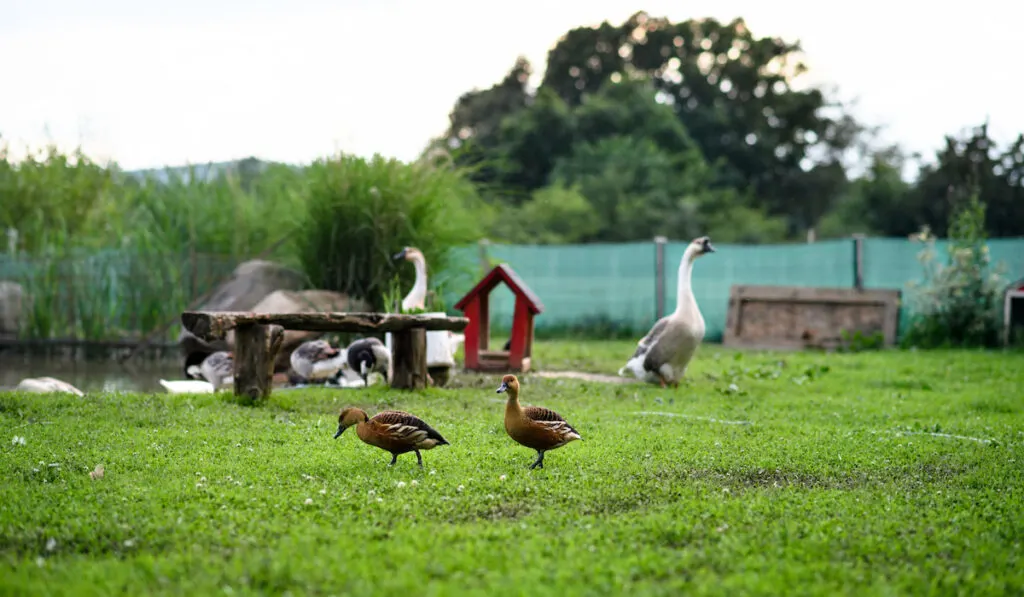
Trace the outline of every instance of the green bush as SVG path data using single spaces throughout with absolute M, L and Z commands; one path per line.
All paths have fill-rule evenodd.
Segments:
M 392 256 L 406 246 L 418 247 L 426 257 L 431 288 L 436 289 L 447 281 L 435 274 L 443 271 L 448 275 L 447 284 L 453 284 L 459 273 L 453 253 L 459 247 L 477 240 L 487 228 L 489 213 L 470 182 L 458 171 L 445 167 L 434 167 L 424 164 L 408 164 L 378 156 L 367 160 L 350 155 L 315 161 L 306 171 L 305 208 L 300 212 L 295 234 L 297 259 L 315 287 L 343 292 L 368 301 L 376 309 L 386 309 L 386 295 L 394 293 L 394 279 L 398 276 L 398 287 L 407 292 L 414 283 L 415 271 L 409 263 L 392 261 Z
M 953 213 L 949 231 L 948 258 L 945 266 L 938 261 L 934 239 L 926 229 L 919 237 L 926 244 L 919 257 L 924 269 L 924 283 L 909 282 L 909 296 L 913 318 L 903 339 L 905 345 L 927 348 L 940 347 L 991 347 L 998 344 L 1002 326 L 1001 297 L 1006 284 L 999 268 L 992 268 L 984 229 L 985 206 L 975 193 Z

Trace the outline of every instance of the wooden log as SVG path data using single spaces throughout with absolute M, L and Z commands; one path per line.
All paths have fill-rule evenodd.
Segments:
M 428 382 L 426 361 L 426 331 L 422 329 L 409 329 L 393 333 L 392 377 L 391 387 L 395 389 L 422 389 L 426 387 Z
M 236 343 L 234 353 L 234 392 L 236 396 L 245 397 L 254 403 L 264 400 L 269 397 L 271 392 L 274 363 L 284 337 L 284 329 L 278 325 L 244 324 L 236 328 Z
M 181 317 L 184 327 L 197 337 L 208 341 L 225 338 L 227 331 L 247 324 L 278 325 L 290 330 L 325 332 L 346 332 L 370 334 L 395 333 L 416 328 L 429 331 L 463 331 L 470 321 L 464 317 L 454 317 L 440 318 L 417 315 L 354 312 L 300 313 L 205 312 L 201 311 L 184 311 Z

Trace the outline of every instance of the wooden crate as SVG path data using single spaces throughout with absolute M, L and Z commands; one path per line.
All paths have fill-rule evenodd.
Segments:
M 882 333 L 884 346 L 893 346 L 896 340 L 901 292 L 897 290 L 863 290 L 840 288 L 735 285 L 731 288 L 723 346 L 768 349 L 834 348 L 841 343 L 842 332 L 866 334 Z

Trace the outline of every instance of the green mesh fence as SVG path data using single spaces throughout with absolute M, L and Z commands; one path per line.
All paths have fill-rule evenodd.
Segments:
M 102 339 L 137 336 L 174 319 L 188 304 L 231 273 L 236 260 L 211 256 L 175 256 L 131 253 L 122 251 L 95 251 L 64 255 L 59 258 L 18 259 L 0 255 L 0 279 L 21 283 L 33 298 L 28 336 L 36 338 L 63 337 Z M 509 264 L 540 298 L 546 310 L 535 320 L 538 330 L 554 331 L 577 328 L 634 334 L 645 332 L 656 318 L 657 300 L 656 243 L 639 243 L 550 246 L 488 245 L 485 252 L 488 266 L 503 262 Z M 855 282 L 855 241 L 847 239 L 806 244 L 774 245 L 716 245 L 716 253 L 698 260 L 693 271 L 693 291 L 706 319 L 708 340 L 719 340 L 724 332 L 730 287 L 745 284 L 850 288 Z M 906 290 L 907 282 L 921 279 L 922 269 L 917 257 L 923 246 L 905 239 L 870 238 L 863 241 L 863 279 L 865 287 Z M 480 278 L 485 268 L 480 247 L 457 248 L 446 271 L 431 272 L 431 284 L 439 288 L 447 312 L 457 314 L 454 305 Z M 988 241 L 993 263 L 1003 263 L 1007 283 L 1024 278 L 1024 239 L 999 239 Z M 664 244 L 664 312 L 671 312 L 676 305 L 677 271 L 687 243 L 673 242 Z M 515 298 L 501 285 L 491 296 L 491 329 L 510 328 Z M 939 258 L 945 261 L 945 242 L 938 242 Z M 909 320 L 904 308 L 900 322 Z
M 885 238 L 867 238 L 863 245 L 863 279 L 865 288 L 887 289 L 900 289 L 906 292 L 906 284 L 911 281 L 920 282 L 923 278 L 923 269 L 918 257 L 924 246 L 920 243 L 903 239 Z M 1024 277 L 1024 239 L 994 239 L 987 241 L 992 264 L 1002 266 L 1006 282 L 1009 283 Z M 947 259 L 948 241 L 936 241 L 936 259 L 945 265 Z M 911 315 L 905 299 L 900 308 L 900 332 L 905 330 Z
M 653 243 L 626 243 L 550 246 L 488 245 L 486 254 L 491 263 L 508 263 L 543 302 L 544 311 L 535 321 L 539 330 L 588 326 L 602 326 L 622 330 L 641 329 L 653 320 L 655 309 L 655 249 Z M 511 327 L 514 303 L 514 296 L 502 284 L 490 296 L 491 329 L 507 329 Z M 464 252 L 462 259 L 475 265 L 475 279 L 445 300 L 450 307 L 480 279 L 481 265 L 479 249 Z
M 492 245 L 486 252 L 492 263 L 507 262 L 543 301 L 546 310 L 536 320 L 537 330 L 609 325 L 614 328 L 643 332 L 656 320 L 656 244 L 652 242 L 609 245 L 537 246 Z M 855 284 L 855 245 L 852 238 L 808 244 L 765 245 L 740 245 L 716 244 L 716 253 L 699 260 L 693 270 L 693 291 L 706 320 L 708 340 L 719 341 L 724 333 L 730 289 L 734 285 L 763 285 L 850 288 Z M 922 267 L 916 258 L 923 245 L 904 239 L 870 239 L 863 240 L 863 279 L 865 287 L 906 290 L 906 283 L 921 278 Z M 1005 265 L 1007 282 L 1024 277 L 1024 239 L 996 239 L 988 242 L 994 263 L 1001 261 Z M 674 242 L 665 244 L 664 265 L 665 313 L 675 309 L 679 263 L 688 243 Z M 502 285 L 491 296 L 491 326 L 497 329 L 510 328 L 514 298 Z M 460 250 L 465 269 L 475 270 L 475 282 L 482 272 L 479 247 Z M 474 284 L 464 278 L 458 291 L 453 287 L 446 301 L 450 313 L 459 313 L 450 307 Z M 940 249 L 940 259 L 945 259 L 945 251 Z M 907 322 L 905 311 L 900 322 Z

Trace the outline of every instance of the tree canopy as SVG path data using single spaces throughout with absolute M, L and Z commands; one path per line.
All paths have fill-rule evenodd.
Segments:
M 638 12 L 621 24 L 571 29 L 550 50 L 539 87 L 531 89 L 532 64 L 520 56 L 503 79 L 489 88 L 464 92 L 451 111 L 449 128 L 431 149 L 446 148 L 457 165 L 468 168 L 483 197 L 533 228 L 532 238 L 547 242 L 620 241 L 646 239 L 658 233 L 681 238 L 709 232 L 725 241 L 763 242 L 800 237 L 812 228 L 833 236 L 852 233 L 907 234 L 926 224 L 939 231 L 950 211 L 949 188 L 978 187 L 989 206 L 988 223 L 994 236 L 1024 234 L 1021 193 L 1022 141 L 997 151 L 983 126 L 964 139 L 948 137 L 934 164 L 925 165 L 914 185 L 902 181 L 905 158 L 899 148 L 873 148 L 865 152 L 871 130 L 825 90 L 800 84 L 807 69 L 799 42 L 756 36 L 741 18 L 725 23 L 712 19 L 693 19 L 677 23 Z M 848 164 L 857 151 L 865 173 L 851 180 Z M 512 241 L 517 234 L 501 228 L 492 235 Z

